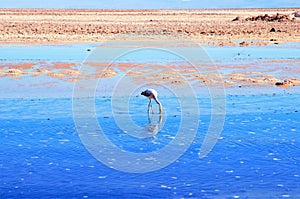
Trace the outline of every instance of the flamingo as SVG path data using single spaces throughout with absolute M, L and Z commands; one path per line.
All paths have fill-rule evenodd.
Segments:
M 149 112 L 150 106 L 152 110 L 152 106 L 151 101 L 153 98 L 159 106 L 159 111 L 160 115 L 162 111 L 162 106 L 157 97 L 157 91 L 153 89 L 147 89 L 140 94 L 146 97 L 150 100 L 148 106 L 148 114 Z

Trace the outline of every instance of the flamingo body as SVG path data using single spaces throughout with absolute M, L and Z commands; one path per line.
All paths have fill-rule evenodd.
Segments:
M 148 113 L 151 106 L 152 106 L 151 104 L 151 100 L 154 99 L 159 106 L 159 113 L 163 112 L 162 111 L 162 106 L 158 99 L 157 95 L 158 95 L 156 90 L 152 89 L 147 89 L 140 94 L 146 97 L 150 100 L 148 106 Z

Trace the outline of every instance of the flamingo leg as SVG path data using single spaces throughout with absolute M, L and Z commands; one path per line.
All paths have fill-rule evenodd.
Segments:
M 151 106 L 151 99 L 149 99 L 148 109 L 147 113 L 148 111 L 148 114 Z
M 150 105 L 152 113 L 153 115 L 154 112 L 152 108 L 152 104 Z
M 148 113 L 149 113 L 150 108 L 153 115 L 152 102 L 151 104 L 151 99 L 149 99 L 148 109 Z

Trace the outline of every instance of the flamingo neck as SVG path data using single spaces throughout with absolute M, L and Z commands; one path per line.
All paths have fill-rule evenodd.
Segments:
M 154 98 L 154 99 L 159 106 L 159 113 L 162 113 L 162 105 L 157 98 Z

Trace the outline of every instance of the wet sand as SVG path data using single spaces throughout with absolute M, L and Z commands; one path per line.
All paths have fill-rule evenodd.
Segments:
M 285 42 L 300 42 L 300 18 L 296 18 L 291 14 L 298 9 L 238 9 L 216 10 L 94 10 L 28 9 L 0 9 L 0 43 L 82 43 L 99 42 L 109 40 L 116 35 L 124 35 L 123 39 L 127 40 L 127 35 L 136 34 L 136 39 L 145 40 L 157 39 L 166 40 L 171 36 L 180 38 L 184 36 L 194 40 L 201 44 L 210 45 L 239 45 L 243 46 L 277 44 Z M 259 16 L 269 16 L 266 18 Z
M 23 77 L 47 76 L 51 78 L 68 82 L 75 82 L 86 79 L 111 78 L 117 76 L 120 72 L 132 77 L 137 84 L 147 81 L 159 84 L 184 84 L 192 82 L 194 86 L 203 87 L 213 85 L 216 78 L 210 76 L 211 74 L 202 73 L 197 69 L 189 65 L 182 65 L 182 63 L 175 63 L 164 65 L 158 65 L 154 66 L 147 64 L 125 63 L 117 63 L 113 64 L 109 63 L 88 63 L 89 67 L 92 67 L 95 72 L 91 73 L 85 73 L 85 71 L 80 71 L 77 63 L 49 62 L 27 62 L 25 63 L 7 63 L 1 66 L 0 67 L 0 78 L 9 77 L 13 80 L 17 80 Z M 271 69 L 265 66 L 269 65 L 270 60 L 262 61 L 258 64 L 254 62 L 242 65 L 224 65 L 216 63 L 216 65 L 210 65 L 213 67 L 217 67 L 220 71 L 220 78 L 223 82 L 217 82 L 222 84 L 226 87 L 236 88 L 247 87 L 289 87 L 300 86 L 299 69 L 294 65 L 300 65 L 300 60 L 296 59 L 297 60 L 272 60 L 273 66 Z M 158 74 L 152 72 L 155 68 L 158 70 L 165 69 Z M 229 69 L 231 73 L 223 73 L 223 71 Z M 283 64 L 285 66 L 285 70 L 281 69 Z M 146 75 L 148 73 L 151 75 Z

